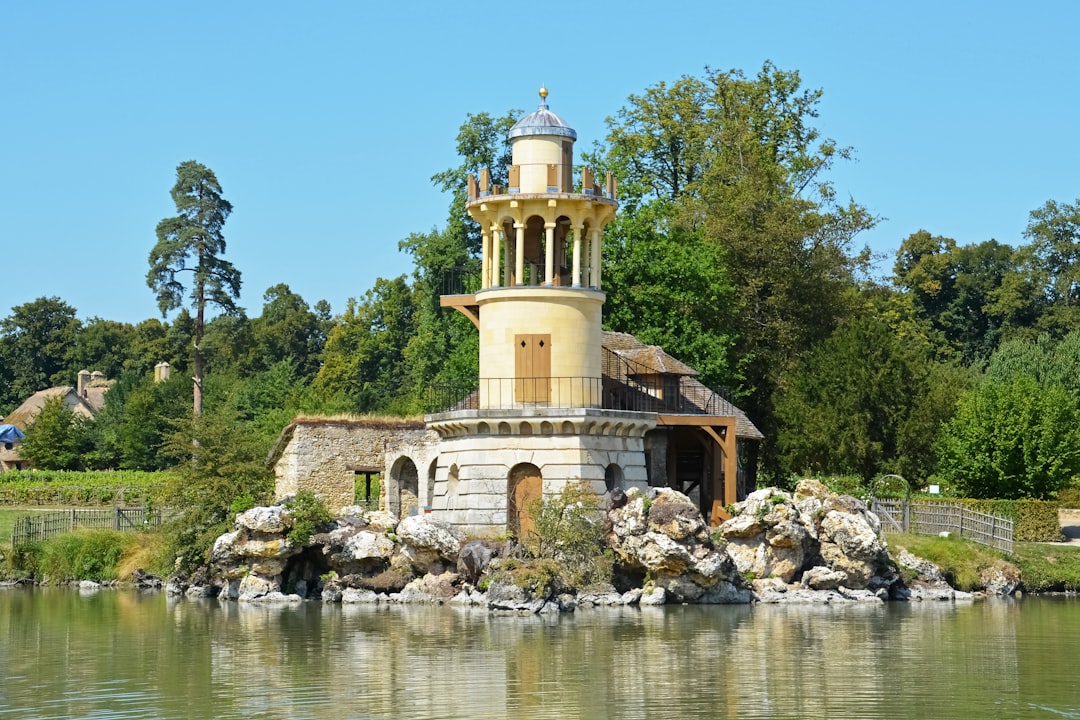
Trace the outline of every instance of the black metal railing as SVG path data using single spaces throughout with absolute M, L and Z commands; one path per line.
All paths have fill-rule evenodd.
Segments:
M 640 375 L 621 379 L 607 376 L 601 378 L 587 377 L 489 378 L 481 378 L 476 383 L 432 385 L 429 389 L 424 409 L 430 413 L 480 409 L 513 409 L 542 407 L 559 408 L 595 408 L 667 414 L 724 415 L 731 413 L 731 406 L 716 392 L 696 382 L 690 383 L 677 376 Z
M 481 289 L 481 274 L 478 268 L 472 266 L 453 267 L 444 273 L 442 280 L 442 295 L 467 295 L 474 294 Z
M 428 391 L 427 412 L 443 412 L 473 409 L 517 409 L 542 407 L 559 408 L 601 407 L 603 382 L 599 377 L 537 377 L 533 378 L 481 378 L 476 384 L 462 385 L 434 385 Z
M 657 370 L 625 358 L 605 347 L 602 356 L 602 366 L 605 384 L 605 408 L 675 414 L 729 415 L 734 409 L 723 395 L 699 382 L 692 377 L 661 373 Z

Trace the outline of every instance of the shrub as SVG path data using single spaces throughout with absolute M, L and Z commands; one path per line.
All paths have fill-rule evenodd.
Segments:
M 332 517 L 324 502 L 309 490 L 301 490 L 290 500 L 286 503 L 286 507 L 290 512 L 292 519 L 292 526 L 287 535 L 287 540 L 296 545 L 305 545 L 314 534 L 328 525 Z
M 945 426 L 939 439 L 939 472 L 947 484 L 955 487 L 959 493 L 976 498 L 1051 498 L 1080 474 L 1080 413 L 1076 398 L 1060 386 L 1040 386 L 1036 380 L 1026 375 L 1020 375 L 1009 381 L 989 380 L 963 398 L 953 419 Z
M 558 496 L 534 500 L 525 510 L 534 523 L 535 533 L 528 543 L 528 548 L 534 556 L 558 561 L 561 577 L 566 584 L 577 587 L 608 583 L 611 577 L 611 561 L 603 556 L 603 530 L 600 498 L 586 482 L 568 483 Z

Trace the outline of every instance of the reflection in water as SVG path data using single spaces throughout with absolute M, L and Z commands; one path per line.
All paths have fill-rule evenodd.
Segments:
M 301 606 L 269 608 L 107 591 L 84 597 L 70 590 L 0 590 L 0 718 L 248 718 L 688 718 L 867 717 L 887 712 L 891 718 L 1040 717 L 1080 717 L 1080 700 L 1071 678 L 1080 658 L 1080 603 L 1046 599 L 875 606 L 754 606 L 597 609 L 553 617 L 493 615 L 481 610 L 418 606 Z

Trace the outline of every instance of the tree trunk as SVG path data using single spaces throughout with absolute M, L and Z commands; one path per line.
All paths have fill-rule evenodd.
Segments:
M 205 301 L 203 288 L 201 284 L 196 293 L 197 313 L 195 328 L 194 355 L 194 368 L 193 413 L 196 418 L 202 415 L 202 390 L 204 369 L 201 342 L 203 337 Z

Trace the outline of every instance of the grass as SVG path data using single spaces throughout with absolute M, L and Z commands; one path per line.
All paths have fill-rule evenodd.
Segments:
M 1013 555 L 1007 555 L 965 539 L 954 536 L 948 538 L 918 535 L 888 535 L 889 548 L 904 547 L 913 554 L 926 559 L 938 566 L 950 584 L 959 589 L 971 591 L 979 587 L 978 579 L 979 571 L 1003 559 L 1016 565 L 1021 573 L 1023 588 L 1026 592 L 1080 591 L 1080 546 L 1073 546 L 1042 543 L 1015 543 Z
M 1080 590 L 1080 546 L 1054 545 L 1039 543 L 1016 543 L 1011 561 L 1020 568 L 1025 590 L 1029 592 L 1074 591 Z
M 29 578 L 40 580 L 47 578 L 56 582 L 87 580 L 106 582 L 114 580 L 129 581 L 135 570 L 140 569 L 163 577 L 170 571 L 170 565 L 166 560 L 164 536 L 156 532 L 134 532 L 124 533 L 112 530 L 81 530 L 55 536 L 48 541 L 29 544 L 16 549 L 5 548 L 6 560 L 0 567 L 0 576 L 16 579 Z
M 958 537 L 952 536 L 946 538 L 930 535 L 909 535 L 888 535 L 888 542 L 891 549 L 903 547 L 916 556 L 927 559 L 937 565 L 949 584 L 958 590 L 971 591 L 980 589 L 979 572 L 990 567 L 1003 558 L 1002 554 L 992 549 Z
M 16 518 L 28 510 L 16 507 L 0 507 L 0 546 L 10 545 L 12 533 Z

